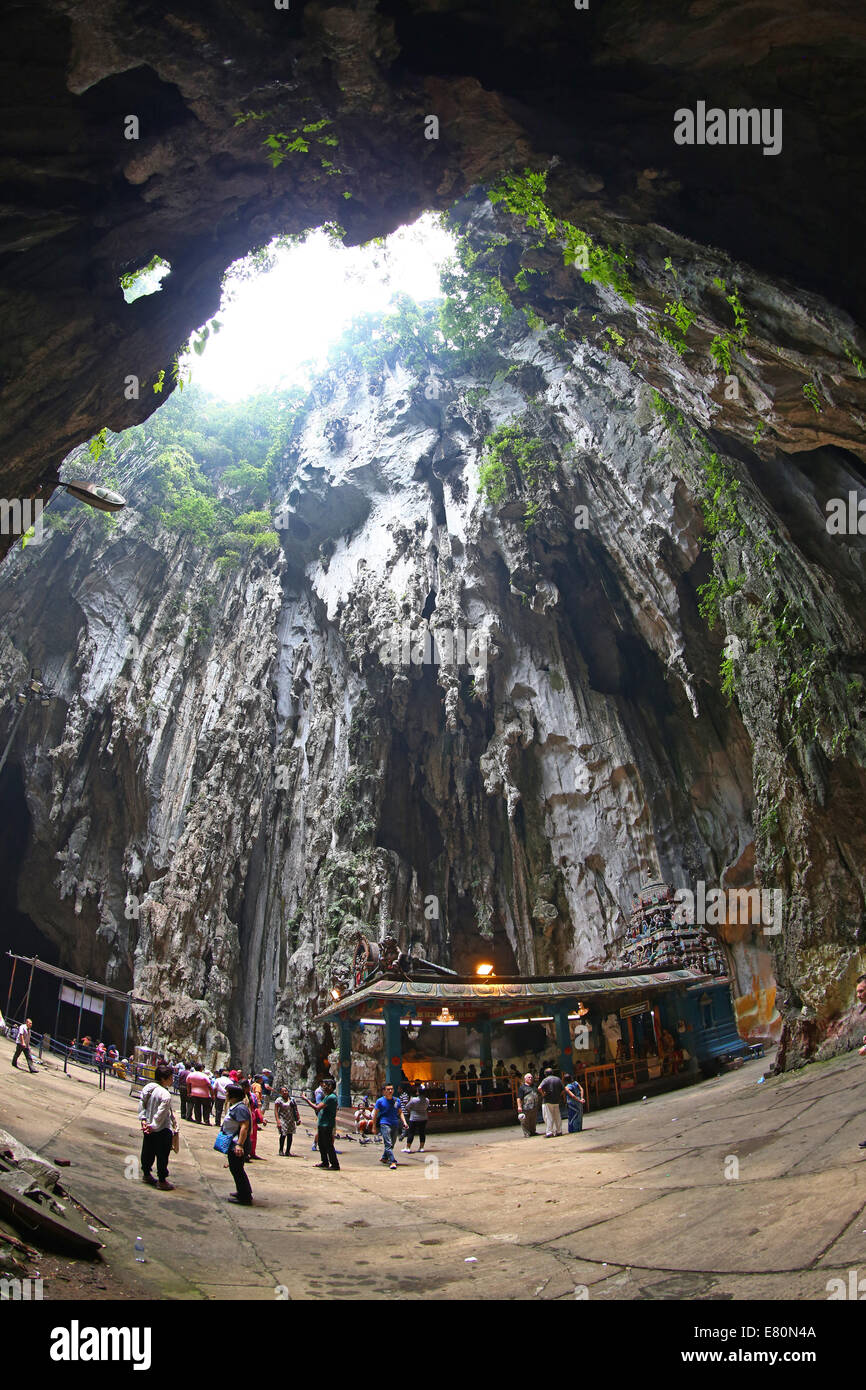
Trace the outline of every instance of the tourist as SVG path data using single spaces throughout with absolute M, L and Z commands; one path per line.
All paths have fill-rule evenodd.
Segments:
M 213 1093 L 210 1081 L 199 1063 L 193 1061 L 192 1068 L 186 1075 L 186 1086 L 188 1101 L 188 1113 L 196 1123 L 209 1125 L 212 1106 Z
M 321 1161 L 315 1166 L 324 1170 L 341 1171 L 334 1144 L 338 1105 L 334 1083 L 331 1078 L 325 1078 L 321 1085 L 322 1101 L 311 1101 L 304 1097 L 307 1104 L 316 1111 L 318 1116 L 317 1127 L 318 1149 Z
M 323 1102 L 325 1094 L 322 1081 L 319 1079 L 314 1090 L 314 1105 L 317 1107 Z M 317 1137 L 314 1136 L 312 1147 L 312 1152 L 317 1152 Z M 302 1097 L 307 1100 L 306 1096 Z
M 567 1106 L 568 1124 L 568 1133 L 582 1132 L 583 1124 L 583 1112 L 585 1101 L 584 1091 L 578 1080 L 567 1072 L 563 1078 Z
M 227 1099 L 230 1105 L 221 1125 L 221 1132 L 234 1140 L 227 1152 L 229 1168 L 235 1183 L 236 1192 L 225 1199 L 241 1205 L 253 1205 L 253 1194 L 245 1169 L 245 1164 L 250 1154 L 251 1113 L 247 1104 L 244 1090 L 241 1085 L 233 1083 L 227 1086 Z
M 11 1065 L 17 1069 L 18 1057 L 23 1053 L 27 1062 L 29 1071 L 34 1074 L 37 1069 L 34 1065 L 30 1049 L 30 1045 L 32 1025 L 32 1019 L 28 1018 L 17 1030 L 15 1051 Z
M 524 1075 L 523 1081 L 518 1088 L 517 1099 L 517 1114 L 525 1137 L 531 1137 L 536 1134 L 539 1102 L 538 1092 L 534 1084 L 534 1075 L 529 1072 Z
M 461 1064 L 455 1076 L 455 1083 L 457 1106 L 458 1112 L 465 1105 L 468 1091 L 467 1080 L 467 1073 L 465 1064 Z
M 173 1076 L 171 1067 L 167 1065 L 158 1065 L 155 1072 L 155 1080 L 146 1084 L 140 1093 L 138 1115 L 142 1132 L 141 1165 L 143 1182 L 164 1191 L 171 1191 L 175 1188 L 168 1180 L 168 1164 L 174 1141 L 173 1137 L 178 1125 L 173 1112 L 171 1092 L 168 1088 Z M 155 1160 L 157 1168 L 158 1181 L 153 1178 L 152 1171 Z
M 180 1099 L 180 1113 L 181 1119 L 186 1120 L 191 1119 L 191 1107 L 188 1107 L 187 1078 L 189 1071 L 186 1061 L 182 1061 L 175 1075 L 175 1083 Z
M 264 1069 L 261 1075 L 262 1091 L 262 1109 L 265 1116 L 270 1105 L 274 1089 L 274 1077 L 273 1072 L 268 1069 Z
M 365 1095 L 361 1099 L 355 1111 L 356 1132 L 359 1136 L 359 1140 L 362 1145 L 372 1142 L 370 1135 L 373 1123 L 373 1111 L 369 1104 L 369 1097 Z
M 406 1127 L 400 1100 L 394 1096 L 394 1085 L 386 1084 L 383 1089 L 383 1095 L 377 1100 L 373 1114 L 373 1133 L 381 1133 L 384 1149 L 380 1162 L 388 1164 L 392 1169 L 398 1167 L 394 1152 L 394 1145 L 401 1130 Z
M 218 1070 L 214 1079 L 212 1089 L 214 1102 L 215 1122 L 217 1126 L 221 1125 L 223 1110 L 226 1102 L 228 1082 L 222 1069 Z
M 246 1080 L 241 1083 L 246 1096 L 247 1103 L 250 1109 L 251 1117 L 250 1150 L 249 1161 L 266 1161 L 263 1157 L 257 1154 L 257 1139 L 259 1129 L 265 1127 L 267 1123 L 261 1110 L 258 1095 L 250 1082 Z
M 478 1081 L 478 1073 L 474 1064 L 470 1064 L 467 1073 L 467 1084 L 464 1089 L 466 1108 L 470 1110 L 474 1110 L 478 1108 L 478 1103 L 481 1091 Z
M 441 1084 L 444 1093 L 445 1099 L 446 1110 L 451 1112 L 454 1108 L 454 1097 L 457 1088 L 457 1084 L 453 1070 L 449 1068 L 446 1070 L 444 1078 Z
M 418 1085 L 405 1108 L 405 1115 L 408 1120 L 408 1129 L 406 1143 L 403 1152 L 408 1154 L 412 1152 L 411 1146 L 416 1135 L 419 1139 L 419 1152 L 423 1153 L 425 1149 L 427 1124 L 429 1113 L 429 1102 L 423 1085 Z
M 290 1094 L 289 1088 L 283 1085 L 274 1103 L 274 1111 L 279 1130 L 279 1154 L 283 1155 L 285 1146 L 285 1156 L 290 1156 L 293 1136 L 300 1119 L 300 1115 L 296 1103 Z
M 546 1128 L 545 1137 L 560 1137 L 562 1132 L 561 1101 L 563 1091 L 563 1084 L 552 1068 L 548 1067 L 538 1089 L 542 1100 L 542 1109 Z

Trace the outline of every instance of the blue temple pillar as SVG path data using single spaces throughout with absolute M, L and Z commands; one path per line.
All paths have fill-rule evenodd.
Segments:
M 386 1084 L 393 1084 L 396 1090 L 399 1085 L 402 1067 L 400 1017 L 401 1017 L 401 1006 L 397 1003 L 388 1002 L 383 1005 L 383 1012 L 385 1020 L 385 1074 Z
M 340 1055 L 339 1070 L 338 1103 L 340 1107 L 351 1107 L 351 1044 L 352 1024 L 349 1019 L 341 1017 L 339 1021 L 340 1025 Z
M 569 1004 L 556 1004 L 553 1009 L 559 1054 L 560 1075 L 567 1072 L 573 1073 L 571 1036 L 568 1019 Z

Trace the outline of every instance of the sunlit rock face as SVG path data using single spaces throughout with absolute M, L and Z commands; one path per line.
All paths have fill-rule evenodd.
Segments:
M 773 398 L 767 439 L 746 442 L 753 407 L 722 403 L 708 444 L 697 423 L 714 423 L 705 356 L 682 360 L 647 334 L 642 366 L 673 402 L 662 410 L 625 344 L 616 354 L 587 310 L 615 303 L 518 237 L 507 216 L 478 201 L 464 210 L 472 239 L 505 227 L 514 238 L 506 284 L 533 255 L 543 273 L 533 299 L 552 329 L 512 334 L 495 375 L 445 377 L 400 366 L 321 379 L 286 453 L 274 502 L 282 547 L 225 575 L 188 540 L 143 526 L 147 466 L 114 533 L 55 536 L 9 558 L 0 583 L 0 678 L 11 692 L 37 664 L 55 695 L 48 708 L 28 707 L 9 758 L 30 826 L 16 892 L 19 907 L 60 950 L 65 964 L 157 1002 L 160 1040 L 219 1059 L 274 1060 L 293 1079 L 314 1070 L 335 1040 L 310 1022 L 347 971 L 356 932 L 395 931 L 405 947 L 460 970 L 491 957 L 499 973 L 569 972 L 615 965 L 633 894 L 647 879 L 782 891 L 782 931 L 720 919 L 742 1033 L 774 1037 L 785 1012 L 789 1060 L 832 1033 L 863 967 L 861 654 L 862 539 L 826 533 L 824 501 L 856 483 L 849 408 L 828 411 L 818 440 L 791 393 Z M 775 317 L 781 342 L 799 334 L 800 371 L 852 330 L 841 311 L 755 276 L 743 293 L 756 327 Z M 712 572 L 703 546 L 709 448 L 737 487 L 738 524 L 725 530 L 718 565 L 730 583 L 712 633 L 698 610 L 698 588 Z M 534 487 L 515 476 L 496 506 L 478 490 L 488 435 L 515 422 L 540 446 Z M 695 286 L 711 284 L 715 255 L 692 246 L 681 265 Z M 647 295 L 672 242 L 632 266 Z M 757 351 L 740 368 L 771 399 L 768 361 Z M 373 1081 L 376 1038 L 360 1039 L 356 1076 Z M 733 637 L 734 700 L 721 696 L 719 664 Z M 840 400 L 860 389 L 851 365 L 840 377 Z

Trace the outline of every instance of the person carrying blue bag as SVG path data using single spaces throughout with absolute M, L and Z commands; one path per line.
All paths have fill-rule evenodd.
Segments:
M 214 1142 L 214 1149 L 225 1154 L 235 1183 L 236 1193 L 225 1199 L 241 1205 L 253 1205 L 253 1196 L 251 1186 L 244 1167 L 250 1156 L 250 1133 L 252 1116 L 246 1103 L 243 1089 L 239 1085 L 231 1084 L 226 1087 L 227 1096 L 230 1106 L 222 1121 L 220 1131 Z

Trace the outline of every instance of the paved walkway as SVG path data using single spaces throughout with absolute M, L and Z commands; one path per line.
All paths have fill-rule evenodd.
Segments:
M 37 1077 L 9 1068 L 12 1044 L 0 1039 L 0 1123 L 43 1154 L 73 1160 L 64 1175 L 76 1196 L 111 1223 L 105 1254 L 109 1290 L 147 1297 L 177 1299 L 373 1298 L 574 1299 L 721 1299 L 827 1300 L 827 1279 L 866 1269 L 866 1152 L 857 1148 L 866 1135 L 866 1063 L 856 1055 L 757 1084 L 767 1062 L 755 1061 L 729 1076 L 672 1094 L 588 1116 L 583 1135 L 525 1140 L 517 1128 L 437 1137 L 432 1126 L 426 1156 L 404 1157 L 393 1172 L 376 1162 L 382 1149 L 343 1141 L 340 1174 L 319 1171 L 302 1125 L 291 1158 L 278 1157 L 274 1123 L 260 1135 L 259 1150 L 267 1159 L 249 1166 L 257 1204 L 242 1210 L 223 1200 L 234 1188 L 222 1157 L 212 1150 L 214 1130 L 183 1122 L 181 1151 L 172 1161 L 173 1194 L 148 1189 L 133 1174 L 140 1142 L 135 1103 L 120 1082 L 99 1093 L 93 1074 L 44 1068 Z M 132 1245 L 138 1233 L 145 1239 L 147 1264 L 135 1264 Z

